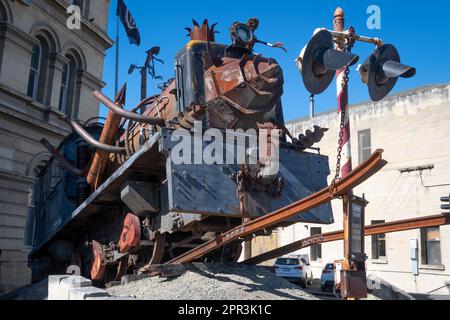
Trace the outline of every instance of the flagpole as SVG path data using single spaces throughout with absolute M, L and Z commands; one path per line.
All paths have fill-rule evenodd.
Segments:
M 118 75 L 119 69 L 119 25 L 120 21 L 119 16 L 120 15 L 116 14 L 117 18 L 116 29 L 116 52 L 115 71 L 115 94 L 116 96 L 118 92 L 119 78 L 119 73 Z

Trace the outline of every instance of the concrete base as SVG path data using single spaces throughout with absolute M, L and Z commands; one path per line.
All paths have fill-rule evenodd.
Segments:
M 108 294 L 107 291 L 93 286 L 91 280 L 79 276 L 67 275 L 51 275 L 48 280 L 48 300 L 135 300 L 134 298 L 128 297 L 113 297 Z

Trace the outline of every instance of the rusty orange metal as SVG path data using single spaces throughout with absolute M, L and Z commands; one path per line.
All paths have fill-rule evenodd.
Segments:
M 96 240 L 92 241 L 92 249 L 93 259 L 90 273 L 92 281 L 93 280 L 102 280 L 106 269 L 105 256 L 102 249 L 100 244 L 96 241 L 94 241 Z
M 130 213 L 125 216 L 124 224 L 118 244 L 120 253 L 127 253 L 131 249 L 135 247 L 139 244 L 141 237 L 141 225 L 139 219 L 136 215 Z
M 96 190 L 98 186 L 102 183 L 103 175 L 107 167 L 108 162 L 109 154 L 101 151 L 96 151 L 93 157 L 91 165 L 89 171 L 87 175 L 87 182 Z M 116 139 L 122 118 L 110 110 L 108 113 L 101 135 L 99 139 L 99 142 L 107 144 L 112 144 Z M 115 102 L 118 106 L 122 107 L 125 101 L 126 91 L 126 86 L 125 84 L 117 95 Z

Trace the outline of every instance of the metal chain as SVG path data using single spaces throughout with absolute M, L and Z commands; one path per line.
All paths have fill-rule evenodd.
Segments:
M 342 106 L 340 111 L 341 113 L 340 128 L 337 153 L 336 168 L 336 172 L 334 177 L 330 185 L 330 192 L 332 195 L 335 188 L 336 182 L 340 180 L 341 162 L 342 158 L 343 140 L 345 124 L 346 116 L 346 112 L 349 106 L 345 105 L 347 106 Z M 343 79 L 342 80 L 341 87 L 344 91 L 347 86 L 348 86 L 350 69 L 346 67 Z M 347 46 L 345 51 L 350 53 L 354 44 L 354 41 L 350 41 Z

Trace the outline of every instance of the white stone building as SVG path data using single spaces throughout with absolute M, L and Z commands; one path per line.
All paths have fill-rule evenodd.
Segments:
M 384 149 L 383 158 L 390 162 L 381 171 L 353 191 L 360 196 L 364 194 L 369 203 L 366 209 L 366 225 L 376 223 L 440 214 L 440 197 L 450 194 L 450 84 L 428 86 L 390 96 L 379 102 L 369 102 L 351 106 L 350 113 L 352 152 L 352 163 L 354 168 L 376 149 Z M 367 265 L 368 273 L 372 273 L 406 291 L 420 293 L 449 294 L 449 287 L 445 285 L 450 281 L 450 225 L 437 228 L 407 231 L 365 238 L 365 246 L 368 257 Z M 330 181 L 335 172 L 339 126 L 339 119 L 335 110 L 318 115 L 312 119 L 308 118 L 300 119 L 287 124 L 288 129 L 297 135 L 316 125 L 330 129 L 318 146 L 323 154 L 329 155 L 331 172 Z M 278 231 L 277 236 L 272 236 L 279 246 L 305 238 L 316 233 L 323 233 L 342 229 L 342 202 L 336 199 L 333 203 L 335 223 L 331 225 L 298 224 Z M 301 250 L 296 253 L 309 255 L 316 279 L 320 277 L 324 264 L 343 258 L 343 241 L 326 243 Z M 412 265 L 410 257 L 410 239 L 417 239 L 419 246 L 419 275 L 414 276 L 411 271 Z M 428 168 L 423 170 L 413 169 L 424 166 Z M 414 170 L 402 173 L 407 167 Z M 259 250 L 254 250 L 253 255 L 257 255 Z
M 103 88 L 103 63 L 106 49 L 112 46 L 113 42 L 107 35 L 107 27 L 109 0 L 0 0 L 0 253 L 0 294 L 29 283 L 30 279 L 30 271 L 27 267 L 27 254 L 23 249 L 23 241 L 28 195 L 36 174 L 50 157 L 39 140 L 45 138 L 56 147 L 70 131 L 60 117 L 65 115 L 85 121 L 98 115 L 99 102 L 92 96 L 92 91 Z M 72 30 L 67 27 L 67 21 L 70 16 L 67 12 L 68 5 L 77 4 L 81 10 L 81 28 Z

